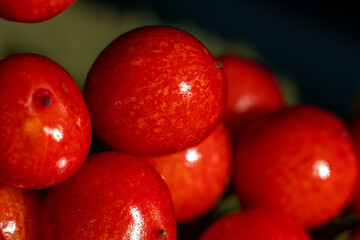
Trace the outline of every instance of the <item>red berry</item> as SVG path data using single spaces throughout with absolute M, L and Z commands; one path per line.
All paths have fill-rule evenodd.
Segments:
M 34 191 L 17 188 L 1 183 L 0 184 L 0 239 L 13 240 L 38 240 L 42 239 L 41 234 L 41 216 L 43 201 L 43 197 L 39 191 Z
M 200 238 L 200 240 L 217 240 L 221 239 L 232 240 L 286 240 L 310 240 L 310 238 L 303 227 L 288 217 L 278 213 L 267 210 L 257 209 L 246 210 L 220 218 L 207 229 Z
M 45 199 L 43 218 L 44 240 L 92 239 L 140 239 L 169 240 L 176 239 L 176 222 L 169 191 L 161 176 L 146 162 L 128 154 L 113 152 L 104 152 L 90 156 L 78 172 L 66 181 L 50 189 Z
M 180 30 L 164 26 L 152 26 L 139 28 L 123 34 L 108 46 L 97 58 L 90 71 L 86 81 L 84 93 L 91 117 L 95 134 L 106 143 L 119 150 L 145 156 L 157 155 L 184 149 L 199 143 L 216 127 L 222 116 L 225 105 L 226 93 L 225 82 L 222 71 L 206 48 L 194 37 Z
M 170 190 L 174 206 L 176 217 L 178 222 L 188 222 L 196 219 L 208 212 L 221 197 L 227 185 L 230 175 L 230 169 L 232 161 L 230 142 L 228 134 L 222 124 L 221 124 L 204 140 L 200 144 L 188 149 L 159 157 L 145 158 L 162 176 L 166 182 Z
M 228 98 L 227 107 L 224 114 L 224 120 L 231 133 L 236 137 L 239 132 L 239 128 L 242 124 L 255 118 L 268 113 L 279 109 L 284 106 L 284 103 L 281 91 L 276 82 L 274 75 L 264 66 L 257 62 L 249 60 L 233 54 L 225 54 L 218 57 L 218 59 L 222 64 L 222 68 L 228 83 Z
M 45 57 L 34 54 L 18 54 L 6 57 L 0 61 L 0 180 L 14 186 L 33 189 L 50 187 L 65 180 L 78 170 L 86 158 L 91 144 L 91 126 L 89 114 L 80 90 L 73 79 L 60 65 Z
M 244 130 L 236 147 L 236 151 L 233 183 L 241 203 L 245 208 L 258 207 L 264 207 L 276 209 L 289 215 L 308 228 L 315 228 L 328 222 L 340 213 L 348 204 L 354 192 L 358 173 L 358 164 L 351 137 L 342 121 L 336 116 L 322 109 L 309 106 L 298 106 L 288 108 L 258 120 L 248 125 Z
M 76 1 L 74 0 L 14 0 L 0 0 L 0 17 L 8 20 L 20 22 L 32 23 L 37 22 L 41 22 L 52 18 L 64 11 L 68 7 Z

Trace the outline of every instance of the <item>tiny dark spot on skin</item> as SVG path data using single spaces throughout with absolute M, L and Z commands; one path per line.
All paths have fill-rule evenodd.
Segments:
M 216 68 L 219 69 L 223 67 L 223 65 L 221 61 L 217 60 L 215 66 L 216 64 Z
M 41 108 L 48 107 L 52 104 L 54 100 L 51 91 L 48 90 L 43 88 L 38 88 L 33 95 L 33 100 L 36 105 Z
M 160 232 L 161 236 L 165 237 L 167 233 L 164 229 L 161 229 Z
M 45 106 L 49 106 L 51 103 L 51 99 L 49 98 L 45 98 L 43 101 L 43 102 Z

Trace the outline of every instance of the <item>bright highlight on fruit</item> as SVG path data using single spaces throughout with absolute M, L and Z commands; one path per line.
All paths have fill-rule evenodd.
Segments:
M 221 197 L 227 188 L 230 177 L 232 162 L 232 151 L 230 139 L 228 133 L 223 124 L 220 124 L 211 134 L 200 143 L 188 149 L 173 153 L 155 157 L 143 158 L 149 163 L 161 174 L 168 186 L 172 197 L 175 213 L 178 223 L 190 222 L 200 218 L 210 211 Z
M 135 29 L 120 36 L 102 51 L 94 63 L 88 75 L 84 90 L 84 94 L 90 113 L 95 134 L 106 143 L 119 150 L 143 156 L 151 156 L 164 154 L 185 149 L 197 144 L 210 134 L 219 122 L 224 110 L 226 98 L 226 84 L 222 71 L 211 54 L 197 39 L 185 32 L 171 27 L 161 26 L 151 26 Z
M 353 196 L 357 185 L 358 173 L 358 158 L 354 148 L 352 139 L 344 123 L 335 115 L 321 108 L 303 105 L 289 107 L 247 124 L 243 130 L 236 147 L 234 167 L 233 184 L 243 208 L 270 208 L 286 214 L 292 217 L 307 228 L 314 228 L 319 227 L 329 222 L 337 216 L 347 207 Z
M 79 88 L 69 74 L 59 65 L 46 57 L 35 54 L 16 54 L 0 60 L 0 99 L 1 103 L 0 108 L 0 180 L 8 184 L 19 187 L 33 189 L 47 188 L 55 185 L 65 180 L 78 170 L 87 157 L 91 142 L 91 126 L 90 119 L 85 102 Z
M 129 154 L 114 152 L 103 152 L 90 156 L 78 172 L 64 182 L 50 189 L 46 196 L 44 205 L 42 226 L 45 240 L 92 239 L 133 239 L 176 240 L 176 223 L 169 190 L 159 173 L 146 162 Z

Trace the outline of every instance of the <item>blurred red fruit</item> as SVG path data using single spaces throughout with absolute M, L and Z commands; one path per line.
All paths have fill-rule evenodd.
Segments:
M 286 240 L 310 240 L 310 238 L 303 227 L 288 217 L 273 211 L 258 209 L 254 209 L 252 210 L 246 210 L 220 218 L 211 225 L 203 234 L 200 238 L 200 240 L 217 240 L 221 239 L 232 240 Z
M 310 106 L 298 106 L 288 108 L 248 124 L 240 138 L 236 148 L 233 182 L 237 194 L 243 207 L 247 208 L 260 207 L 275 209 L 289 215 L 308 228 L 314 228 L 322 225 L 330 221 L 340 213 L 349 203 L 355 190 L 358 174 L 358 160 L 354 149 L 352 140 L 343 122 L 336 116 L 322 109 Z
M 188 222 L 197 219 L 212 209 L 212 208 L 221 197 L 227 186 L 230 175 L 230 168 L 232 164 L 232 160 L 230 140 L 227 131 L 221 123 L 208 137 L 199 144 L 191 148 L 178 152 L 158 157 L 144 158 L 148 162 L 162 175 L 170 190 L 174 206 L 176 218 L 178 222 Z
M 235 137 L 239 132 L 242 125 L 246 122 L 258 117 L 279 109 L 284 106 L 284 103 L 281 91 L 273 74 L 264 66 L 257 62 L 249 60 L 233 54 L 224 54 L 217 58 L 222 64 L 222 68 L 228 83 L 228 98 L 227 107 L 224 114 L 224 120 L 229 130 L 230 134 Z

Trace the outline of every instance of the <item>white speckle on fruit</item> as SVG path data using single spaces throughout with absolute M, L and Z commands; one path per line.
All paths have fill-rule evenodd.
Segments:
M 63 138 L 63 131 L 61 126 L 58 126 L 58 128 L 50 128 L 46 126 L 43 128 L 44 132 L 48 135 L 52 135 L 51 136 L 55 141 L 60 142 Z
M 330 170 L 328 162 L 324 160 L 319 160 L 315 162 L 313 166 L 313 174 L 314 176 L 319 178 L 323 180 L 325 180 L 329 178 L 330 176 Z
M 63 170 L 66 166 L 68 162 L 69 161 L 65 158 L 63 157 L 59 159 L 56 164 L 57 164 L 58 169 L 60 169 L 61 172 L 59 173 L 63 172 L 61 170 Z
M 190 95 L 192 94 L 190 90 L 191 90 L 191 86 L 189 85 L 185 82 L 181 82 L 179 85 L 179 88 L 182 94 L 186 95 Z
M 136 207 L 131 207 L 130 212 L 131 216 L 133 220 L 132 224 L 129 227 L 128 231 L 130 239 L 131 240 L 139 240 L 142 238 L 141 233 L 144 223 L 144 221 L 140 212 L 138 208 Z
M 241 113 L 249 109 L 250 106 L 254 104 L 254 101 L 253 96 L 249 95 L 246 95 L 238 99 L 235 105 L 235 109 L 234 107 L 235 112 L 240 113 Z
M 78 117 L 77 122 L 78 127 L 81 127 L 81 118 L 79 118 Z
M 194 162 L 200 159 L 201 155 L 199 152 L 194 149 L 190 149 L 186 151 L 186 160 L 190 162 Z
M 12 234 L 18 229 L 16 224 L 15 221 L 9 221 L 5 228 L 3 229 L 2 230 L 3 234 L 6 235 L 8 234 L 6 233 L 11 234 Z

